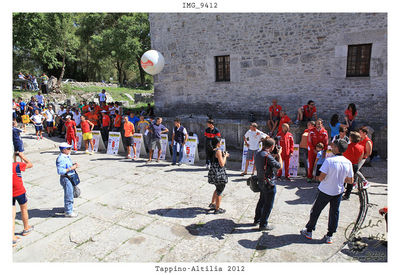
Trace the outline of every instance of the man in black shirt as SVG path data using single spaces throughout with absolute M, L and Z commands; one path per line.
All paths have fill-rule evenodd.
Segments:
M 276 191 L 276 185 L 275 187 L 277 169 L 278 170 L 282 167 L 282 163 L 281 154 L 282 149 L 277 150 L 277 154 L 272 155 L 271 153 L 275 147 L 275 141 L 271 138 L 267 138 L 262 141 L 262 150 L 258 152 L 255 156 L 255 162 L 257 173 L 258 180 L 258 184 L 260 189 L 260 196 L 255 212 L 254 225 L 257 225 L 259 222 L 259 231 L 272 230 L 272 226 L 268 225 L 268 219 L 270 214 L 273 207 L 274 199 Z
M 210 120 L 207 121 L 207 127 L 208 127 L 205 131 L 206 142 L 205 143 L 206 157 L 206 161 L 207 169 L 209 168 L 210 162 L 211 159 L 213 155 L 213 150 L 212 141 L 216 136 L 221 137 L 220 131 L 214 126 L 214 121 L 210 119 Z

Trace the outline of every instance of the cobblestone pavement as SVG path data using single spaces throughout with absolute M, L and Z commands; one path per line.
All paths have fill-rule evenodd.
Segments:
M 23 137 L 27 157 L 35 166 L 22 174 L 27 191 L 30 222 L 36 228 L 30 235 L 22 237 L 13 251 L 13 261 L 18 262 L 338 262 L 387 261 L 386 248 L 376 237 L 367 239 L 372 235 L 385 234 L 385 223 L 377 210 L 387 205 L 387 165 L 385 161 L 374 162 L 363 170 L 371 183 L 369 191 L 370 206 L 365 225 L 370 225 L 360 231 L 360 237 L 369 246 L 360 252 L 346 244 L 345 231 L 358 216 L 359 202 L 357 194 L 353 193 L 349 201 L 343 201 L 341 205 L 339 227 L 332 244 L 324 244 L 321 239 L 326 232 L 328 220 L 328 206 L 322 213 L 311 241 L 306 239 L 298 233 L 306 224 L 313 201 L 317 192 L 317 184 L 309 184 L 301 177 L 292 182 L 280 181 L 269 222 L 276 228 L 262 234 L 252 223 L 258 195 L 249 189 L 244 178 L 240 176 L 239 162 L 229 161 L 228 172 L 230 181 L 226 186 L 221 206 L 228 211 L 217 216 L 206 211 L 214 190 L 213 186 L 207 183 L 207 172 L 203 166 L 172 166 L 166 161 L 146 165 L 144 159 L 133 162 L 122 157 L 98 153 L 91 156 L 80 152 L 72 156 L 73 160 L 79 163 L 81 197 L 75 200 L 74 206 L 79 214 L 78 218 L 63 218 L 63 191 L 55 168 L 59 138 L 35 140 L 31 127 Z M 16 222 L 16 232 L 22 232 L 22 222 L 18 211 Z

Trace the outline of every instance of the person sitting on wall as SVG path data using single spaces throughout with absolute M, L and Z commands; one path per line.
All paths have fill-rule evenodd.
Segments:
M 269 118 L 267 122 L 267 126 L 268 126 L 270 132 L 269 135 L 273 135 L 272 134 L 278 126 L 280 119 L 280 113 L 282 109 L 282 107 L 281 106 L 277 104 L 277 99 L 273 99 L 275 100 L 272 100 L 272 104 L 269 108 Z
M 303 106 L 298 109 L 297 119 L 295 123 L 296 124 L 297 124 L 301 121 L 306 121 L 317 120 L 317 112 L 316 108 L 315 103 L 313 100 L 309 100 L 307 104 Z

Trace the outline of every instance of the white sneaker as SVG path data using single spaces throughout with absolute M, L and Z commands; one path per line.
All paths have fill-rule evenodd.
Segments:
M 94 154 L 94 151 L 90 151 L 89 154 L 92 155 Z
M 363 181 L 362 183 L 363 189 L 366 189 L 370 187 L 370 183 L 367 181 Z
M 69 213 L 71 214 L 65 214 L 65 217 L 73 218 L 78 216 L 78 213 L 74 212 Z
M 87 149 L 85 152 L 86 154 L 90 154 L 90 153 Z
M 206 169 L 209 170 L 209 164 L 206 164 Z

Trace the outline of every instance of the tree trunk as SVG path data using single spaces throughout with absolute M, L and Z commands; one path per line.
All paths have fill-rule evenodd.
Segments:
M 66 52 L 66 48 L 64 45 L 64 50 L 62 60 L 62 64 L 61 73 L 59 78 L 57 82 L 57 86 L 59 87 L 61 86 L 61 82 L 63 78 L 65 69 L 65 60 Z
M 141 66 L 141 61 L 140 57 L 137 57 L 137 61 L 139 69 L 140 77 L 141 86 L 144 87 L 145 83 L 145 73 Z
M 122 86 L 123 82 L 123 74 L 122 70 L 123 66 L 123 62 L 117 61 L 116 67 L 118 74 L 118 81 L 121 86 Z

